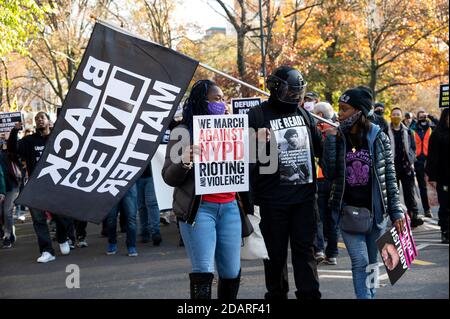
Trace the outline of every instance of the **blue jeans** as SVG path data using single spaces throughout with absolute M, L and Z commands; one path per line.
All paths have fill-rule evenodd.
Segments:
M 332 211 L 328 204 L 329 199 L 331 190 L 331 186 L 329 181 L 325 180 L 317 180 L 318 190 L 318 195 L 317 202 L 320 216 L 320 220 L 317 224 L 318 228 L 317 233 L 315 247 L 317 252 L 323 252 L 325 248 L 325 241 L 324 237 L 328 238 L 327 239 L 327 244 L 325 252 L 326 257 L 330 258 L 334 258 L 338 256 L 338 231 L 336 221 L 333 216 Z
M 357 299 L 375 299 L 376 293 L 376 288 L 369 288 L 366 284 L 366 280 L 368 276 L 367 266 L 379 263 L 378 262 L 378 249 L 375 241 L 385 232 L 385 227 L 382 229 L 378 229 L 375 225 L 369 234 L 353 234 L 345 232 L 341 230 L 341 234 L 351 259 L 353 281 L 355 292 Z
M 222 204 L 207 202 L 203 201 L 199 208 L 193 225 L 182 222 L 179 223 L 181 233 L 185 246 L 187 254 L 191 261 L 192 265 L 192 271 L 195 273 L 214 273 L 214 262 L 217 262 L 217 270 L 220 278 L 227 279 L 232 279 L 238 276 L 240 268 L 241 228 L 241 222 L 239 210 L 236 201 L 228 203 Z
M 139 216 L 141 229 L 141 236 L 148 236 L 158 234 L 160 234 L 160 213 L 154 187 L 153 177 L 141 177 L 136 181 L 137 189 L 137 203 L 139 212 Z
M 111 244 L 116 244 L 117 242 L 116 227 L 117 229 L 117 218 L 119 209 L 120 207 L 121 213 L 125 214 L 127 221 L 127 235 L 126 244 L 128 248 L 132 247 L 136 247 L 136 226 L 137 204 L 137 188 L 135 183 L 128 191 L 117 205 L 113 207 L 111 211 L 108 216 L 108 242 Z

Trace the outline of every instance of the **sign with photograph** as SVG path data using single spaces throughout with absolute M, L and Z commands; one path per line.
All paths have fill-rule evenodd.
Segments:
M 411 266 L 412 263 L 416 258 L 418 254 L 410 226 L 410 220 L 406 213 L 407 223 L 406 221 L 405 230 L 400 234 L 394 226 L 377 240 L 377 246 L 384 263 L 389 278 L 392 285 L 396 283 Z

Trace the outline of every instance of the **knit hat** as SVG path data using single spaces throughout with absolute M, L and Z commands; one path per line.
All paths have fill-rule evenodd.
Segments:
M 313 92 L 307 92 L 305 95 L 306 98 L 309 98 L 315 100 L 313 99 L 318 99 L 319 97 L 319 95 L 317 93 Z
M 385 108 L 385 104 L 381 102 L 377 102 L 374 104 L 374 108 L 378 108 L 376 107 L 380 108 L 380 107 L 384 109 Z
M 339 101 L 350 105 L 356 109 L 361 110 L 366 117 L 371 109 L 372 109 L 373 97 L 371 92 L 369 88 L 366 88 L 361 86 L 351 89 L 344 92 L 339 99 Z

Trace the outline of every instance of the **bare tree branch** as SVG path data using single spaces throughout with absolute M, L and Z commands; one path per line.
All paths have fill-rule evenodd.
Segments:
M 377 94 L 382 92 L 392 87 L 403 86 L 411 85 L 416 84 L 423 83 L 442 76 L 442 74 L 437 74 L 424 79 L 423 79 L 411 82 L 397 82 L 389 84 L 383 87 L 376 91 Z

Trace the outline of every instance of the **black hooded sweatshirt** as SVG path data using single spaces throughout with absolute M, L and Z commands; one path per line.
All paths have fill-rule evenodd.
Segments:
M 18 129 L 13 128 L 10 133 L 7 146 L 9 152 L 16 154 L 26 161 L 28 176 L 32 176 L 31 175 L 36 165 L 43 153 L 46 143 L 48 139 L 49 135 L 43 136 L 38 132 L 27 136 L 18 141 Z
M 295 106 L 285 104 L 270 98 L 268 101 L 253 109 L 248 114 L 250 127 L 254 129 L 265 127 L 274 130 L 270 138 L 277 142 L 278 152 L 278 168 L 274 174 L 260 174 L 259 168 L 266 165 L 258 163 L 252 167 L 250 179 L 255 205 L 286 205 L 297 204 L 315 199 L 316 187 L 316 174 L 314 157 L 322 158 L 322 133 L 317 129 L 315 121 L 308 111 L 299 109 Z M 269 144 L 267 144 L 267 154 L 270 152 Z M 262 111 L 263 121 L 261 116 L 256 113 Z M 297 136 L 293 135 L 292 129 L 297 132 Z

